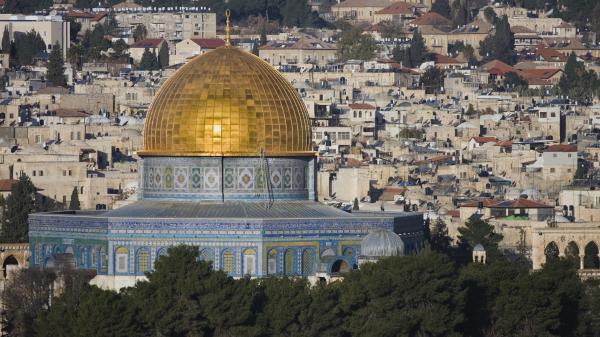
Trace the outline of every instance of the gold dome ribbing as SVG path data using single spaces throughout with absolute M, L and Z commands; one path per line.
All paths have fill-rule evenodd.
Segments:
M 148 112 L 144 128 L 144 150 L 138 154 L 149 156 L 258 156 L 263 148 L 267 156 L 315 155 L 311 148 L 311 132 L 307 110 L 298 94 L 282 75 L 261 59 L 247 52 L 231 47 L 222 47 L 195 58 L 181 68 L 163 84 L 153 101 Z

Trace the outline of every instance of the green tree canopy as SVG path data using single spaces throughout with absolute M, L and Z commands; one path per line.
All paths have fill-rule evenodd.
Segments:
M 155 54 L 147 48 L 145 48 L 144 52 L 140 61 L 138 68 L 141 70 L 149 70 L 151 71 L 160 69 L 160 65 Z
M 47 80 L 54 86 L 66 87 L 67 83 L 66 78 L 64 72 L 65 69 L 62 49 L 60 45 L 57 41 L 53 46 L 52 50 L 49 56 L 49 59 L 47 67 Z
M 367 61 L 373 59 L 377 50 L 377 46 L 373 37 L 367 34 L 363 34 L 362 30 L 358 28 L 353 28 L 352 30 L 343 32 L 339 40 L 338 45 L 339 52 L 338 53 L 340 60 L 345 61 L 352 59 L 362 60 Z
M 5 26 L 4 32 L 3 32 L 1 44 L 2 52 L 3 53 L 7 54 L 6 53 L 10 54 L 12 53 L 11 48 L 12 46 L 10 38 L 10 34 L 8 28 L 8 26 Z
M 36 31 L 33 30 L 27 33 L 23 33 L 15 32 L 15 38 L 14 36 L 15 43 L 14 47 L 15 51 L 16 60 L 19 65 L 31 65 L 35 56 L 42 52 L 46 51 L 46 46 L 44 41 L 41 37 Z
M 510 65 L 514 64 L 515 61 L 514 56 L 514 35 L 510 29 L 510 25 L 508 21 L 508 17 L 505 15 L 500 18 L 497 21 L 494 34 L 488 37 L 480 43 L 480 55 L 484 57 L 485 60 L 499 60 Z
M 35 200 L 35 196 L 36 190 L 33 184 L 27 175 L 23 174 L 19 178 L 18 182 L 13 185 L 11 189 L 11 193 L 6 200 L 6 211 L 3 218 L 1 231 L 3 242 L 28 242 L 28 215 L 36 209 Z
M 421 76 L 420 81 L 423 88 L 425 89 L 426 93 L 435 93 L 439 91 L 443 85 L 443 71 L 433 66 L 427 69 Z
M 451 18 L 451 9 L 448 0 L 437 0 L 432 4 L 431 11 L 439 14 L 447 18 Z
M 498 249 L 498 243 L 502 240 L 503 236 L 500 234 L 495 233 L 493 226 L 486 221 L 475 218 L 471 218 L 466 222 L 464 227 L 458 228 L 459 236 L 458 234 L 459 243 L 469 254 L 477 244 L 481 244 L 486 249 L 487 260 L 492 261 L 499 258 L 501 254 Z
M 428 54 L 425 42 L 420 32 L 417 29 L 413 34 L 411 41 L 410 47 L 406 49 L 402 49 L 398 46 L 392 51 L 393 57 L 396 62 L 400 62 L 403 66 L 408 67 L 416 67 L 420 66 L 425 59 Z
M 80 207 L 79 195 L 77 187 L 74 187 L 72 192 L 69 206 L 69 210 L 78 210 L 82 209 Z
M 167 43 L 166 42 L 161 45 L 161 46 L 159 50 L 158 57 L 158 62 L 161 69 L 165 69 L 169 64 L 169 48 Z

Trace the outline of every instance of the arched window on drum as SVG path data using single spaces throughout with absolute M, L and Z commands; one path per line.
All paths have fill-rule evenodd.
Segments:
M 149 250 L 146 248 L 142 248 L 138 250 L 136 258 L 136 273 L 142 274 L 146 272 L 150 271 L 150 257 Z
M 127 273 L 129 270 L 129 252 L 128 248 L 124 247 L 120 247 L 115 250 L 115 272 L 118 273 Z

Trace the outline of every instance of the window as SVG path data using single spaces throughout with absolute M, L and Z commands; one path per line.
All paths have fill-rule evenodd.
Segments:
M 63 176 L 66 176 L 67 171 L 65 170 L 63 170 Z
M 71 176 L 72 176 L 72 170 L 68 170 L 68 175 Z
M 209 262 L 213 260 L 213 253 L 212 249 L 208 248 L 201 250 L 200 254 L 199 255 L 199 259 L 202 261 Z
M 357 118 L 357 113 L 355 110 L 353 113 L 353 117 L 356 118 Z
M 309 275 L 314 273 L 314 255 L 310 249 L 305 249 L 302 254 L 302 273 L 305 275 Z
M 137 262 L 136 267 L 137 274 L 138 273 L 143 273 L 149 271 L 149 264 L 150 264 L 149 260 L 150 258 L 148 250 L 145 248 L 141 248 L 143 249 L 138 250 L 136 262 Z
M 557 154 L 555 152 L 553 155 L 554 158 L 557 158 Z
M 275 249 L 271 249 L 268 253 L 267 273 L 268 274 L 276 274 L 277 272 L 277 252 Z
M 550 168 L 550 173 L 554 173 L 555 172 L 555 168 Z
M 66 196 L 67 195 L 63 195 L 62 200 L 63 204 L 66 204 L 66 199 L 67 201 Z
M 84 188 L 82 185 L 80 188 L 80 194 L 83 194 L 84 192 Z
M 36 176 L 36 170 L 33 170 L 32 172 L 32 176 Z
M 233 272 L 234 261 L 233 252 L 230 250 L 225 250 L 222 255 L 222 269 L 225 273 L 229 274 Z
M 293 250 L 289 249 L 285 251 L 284 256 L 284 274 L 288 275 L 292 275 L 294 272 L 294 263 Z
M 39 172 L 39 176 L 44 176 L 44 174 L 43 170 L 40 170 Z
M 339 132 L 338 134 L 338 138 L 341 140 L 349 140 L 350 138 L 350 133 L 348 132 Z
M 128 256 L 129 250 L 125 247 L 120 247 L 115 250 L 116 273 L 127 273 L 128 271 Z
M 255 270 L 256 256 L 256 251 L 253 249 L 246 249 L 243 254 L 243 274 L 246 275 L 252 275 L 256 274 Z

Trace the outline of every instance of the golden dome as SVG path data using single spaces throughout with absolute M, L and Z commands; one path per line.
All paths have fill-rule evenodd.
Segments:
M 138 154 L 152 156 L 258 156 L 263 148 L 266 156 L 281 156 L 314 155 L 311 148 L 311 132 L 307 110 L 298 94 L 288 81 L 267 63 L 252 54 L 233 47 L 223 47 L 194 58 L 182 67 L 162 85 L 152 103 L 148 112 L 144 128 L 144 149 Z

